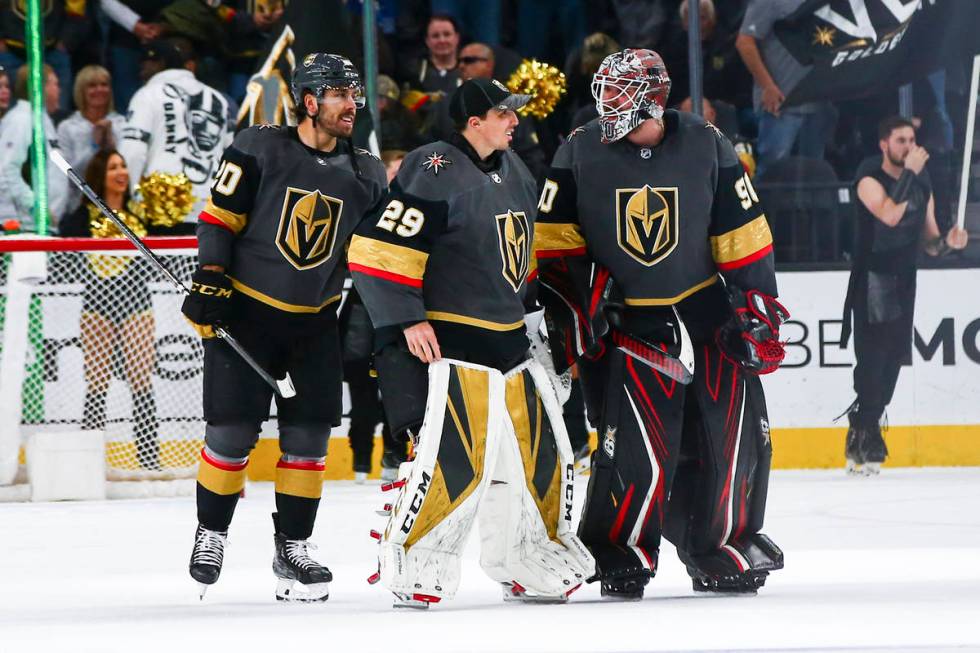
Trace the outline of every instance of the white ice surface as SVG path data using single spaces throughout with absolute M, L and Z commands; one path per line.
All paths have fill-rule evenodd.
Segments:
M 878 479 L 847 478 L 839 471 L 773 473 L 765 532 L 785 550 L 787 564 L 755 598 L 719 598 L 693 594 L 685 572 L 668 544 L 663 547 L 660 570 L 641 603 L 604 603 L 595 584 L 584 587 L 564 607 L 503 604 L 498 588 L 480 572 L 475 539 L 468 550 L 457 600 L 424 612 L 392 610 L 388 593 L 364 581 L 374 568 L 374 544 L 367 532 L 383 523 L 373 512 L 383 501 L 377 485 L 327 484 L 315 535 L 319 556 L 336 574 L 329 602 L 318 605 L 280 604 L 273 599 L 274 580 L 270 571 L 272 485 L 252 484 L 235 517 L 222 577 L 201 602 L 185 569 L 196 519 L 192 498 L 49 504 L 0 504 L 0 653 L 43 651 L 114 653 L 226 651 L 233 653 L 359 652 L 570 651 L 909 651 L 924 652 L 980 650 L 980 468 L 887 470 Z

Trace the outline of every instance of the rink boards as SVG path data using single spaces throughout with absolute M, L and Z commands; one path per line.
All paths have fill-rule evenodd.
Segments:
M 919 272 L 915 324 L 916 333 L 911 364 L 903 368 L 888 414 L 889 465 L 900 466 L 980 465 L 980 270 L 928 270 Z M 765 378 L 776 468 L 813 468 L 842 466 L 845 421 L 833 422 L 852 401 L 853 348 L 839 348 L 842 307 L 849 275 L 844 271 L 779 273 L 780 297 L 793 315 L 781 332 L 788 344 L 786 361 L 780 371 Z M 189 335 L 173 298 L 159 293 L 153 295 L 159 353 L 154 382 L 159 410 L 168 430 L 166 439 L 198 446 L 204 430 L 200 415 L 200 368 L 199 341 Z M 41 310 L 45 317 L 43 338 L 37 337 L 42 357 L 28 358 L 28 379 L 35 367 L 43 397 L 33 405 L 42 406 L 43 414 L 30 415 L 25 406 L 25 428 L 44 428 L 78 421 L 84 389 L 77 338 L 79 297 L 46 296 Z M 250 465 L 250 476 L 255 480 L 272 478 L 278 454 L 275 423 L 266 424 Z M 352 477 L 346 420 L 334 432 L 327 461 L 327 477 L 339 479 Z M 121 413 L 128 414 L 128 394 L 122 380 L 115 380 L 110 394 L 119 392 Z M 110 444 L 123 447 L 132 445 L 124 435 Z M 380 437 L 375 448 L 376 474 L 381 451 Z M 56 302 L 71 303 L 71 310 L 59 309 Z
M 914 337 L 911 365 L 903 366 L 893 400 L 887 410 L 888 428 L 885 435 L 890 451 L 889 466 L 939 466 L 980 465 L 980 269 L 962 270 L 924 270 L 919 272 Z M 793 315 L 780 334 L 788 341 L 786 362 L 778 373 L 764 377 L 776 468 L 825 468 L 842 466 L 846 419 L 833 422 L 852 402 L 853 340 L 846 349 L 839 348 L 843 304 L 849 275 L 846 271 L 779 273 L 780 297 Z M 327 475 L 334 478 L 350 477 L 350 453 L 342 429 L 334 435 L 327 463 Z M 270 478 L 278 452 L 275 440 L 262 440 L 253 457 L 254 478 Z M 376 457 L 380 457 L 380 437 L 376 444 Z

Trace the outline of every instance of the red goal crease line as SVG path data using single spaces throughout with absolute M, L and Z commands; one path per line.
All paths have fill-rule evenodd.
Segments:
M 34 237 L 9 236 L 0 238 L 0 253 L 23 252 L 105 251 L 135 250 L 134 245 L 125 238 L 86 238 Z M 161 236 L 157 237 L 146 237 L 141 240 L 150 248 L 156 250 L 197 249 L 197 240 L 195 236 Z

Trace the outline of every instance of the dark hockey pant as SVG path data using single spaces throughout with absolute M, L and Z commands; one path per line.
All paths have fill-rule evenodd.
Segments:
M 853 426 L 864 428 L 876 428 L 887 406 L 891 402 L 902 364 L 909 356 L 912 335 L 911 320 L 904 315 L 895 320 L 877 323 L 868 322 L 866 317 L 856 312 L 854 339 L 856 363 L 853 375 L 855 392 L 857 396 L 857 411 L 851 418 Z
M 406 459 L 406 445 L 404 441 L 397 441 L 393 438 L 387 425 L 378 390 L 378 381 L 370 375 L 371 364 L 368 360 L 344 362 L 344 380 L 348 383 L 351 405 L 350 414 L 349 439 L 353 457 L 353 468 L 355 472 L 370 472 L 371 468 L 376 428 L 379 423 L 384 423 L 382 433 L 384 451 L 394 453 L 400 461 Z
M 763 522 L 771 455 L 768 423 L 761 383 L 757 377 L 746 375 L 722 357 L 713 343 L 697 347 L 695 380 L 686 387 L 614 349 L 598 364 L 598 379 L 586 378 L 586 383 L 601 382 L 606 390 L 599 427 L 599 445 L 596 451 L 579 536 L 596 558 L 599 578 L 606 579 L 655 574 L 662 533 L 669 538 L 684 561 L 720 552 L 732 560 L 738 572 L 750 567 L 738 544 L 758 532 Z

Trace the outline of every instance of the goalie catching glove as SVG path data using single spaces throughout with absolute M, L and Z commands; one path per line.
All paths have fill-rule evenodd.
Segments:
M 223 325 L 231 315 L 231 299 L 233 292 L 231 281 L 223 272 L 203 269 L 197 269 L 194 274 L 189 294 L 185 297 L 181 310 L 199 336 L 205 339 L 215 337 L 213 325 Z
M 783 343 L 779 341 L 779 328 L 790 316 L 789 312 L 773 297 L 754 290 L 744 292 L 734 287 L 729 287 L 729 294 L 734 314 L 730 320 L 718 330 L 716 338 L 719 347 L 724 356 L 748 372 L 758 375 L 767 374 L 777 370 L 785 355 L 785 348 Z

